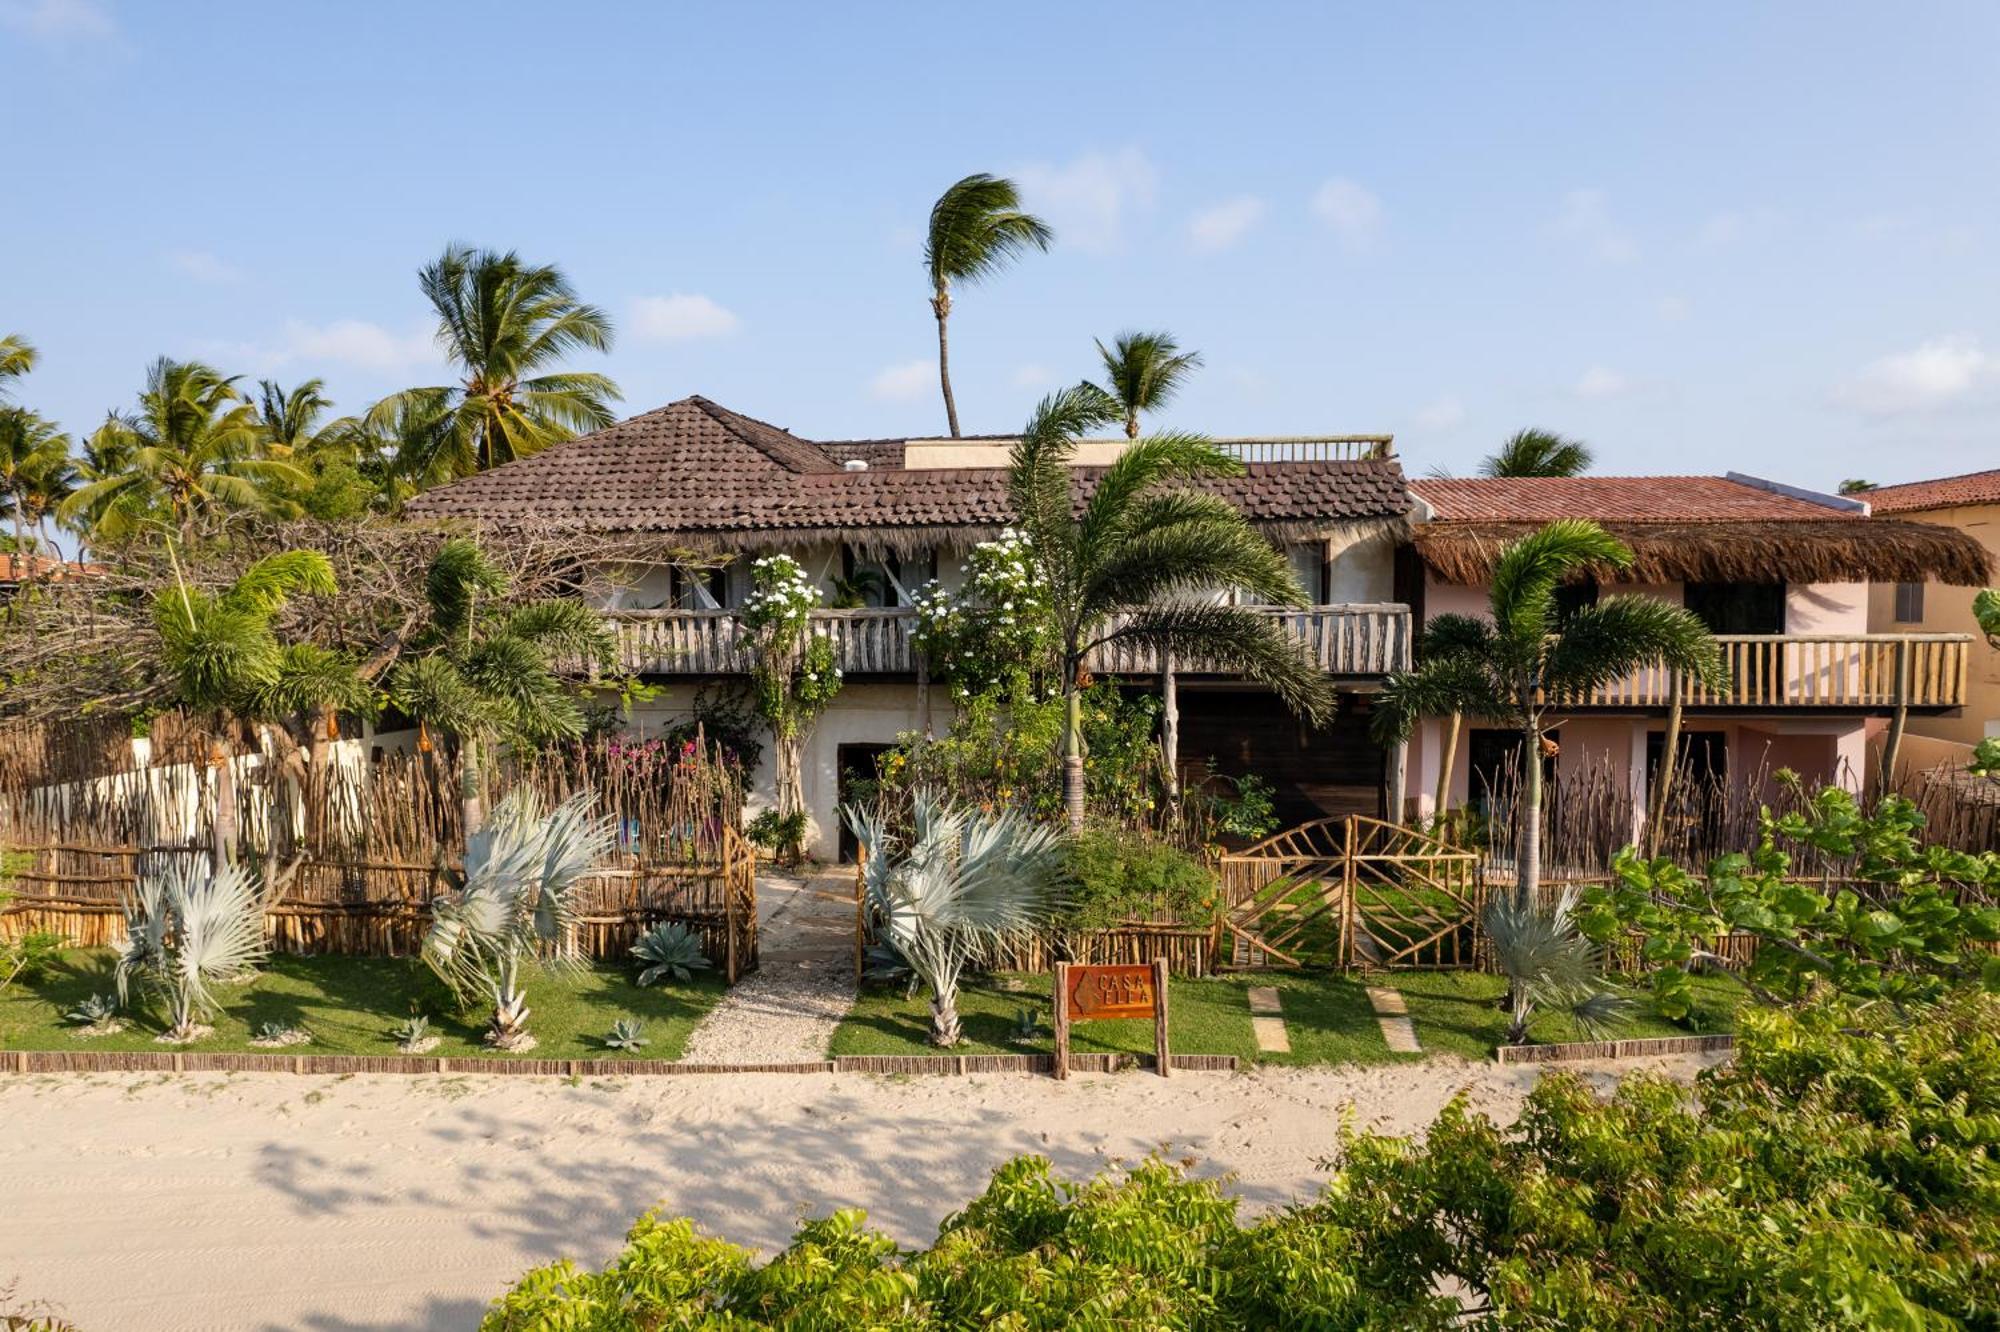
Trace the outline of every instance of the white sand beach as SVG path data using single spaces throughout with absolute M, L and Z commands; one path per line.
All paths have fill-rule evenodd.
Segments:
M 654 1204 L 691 1215 L 727 1238 L 769 1249 L 784 1243 L 800 1213 L 859 1205 L 902 1243 L 926 1243 L 940 1220 L 979 1191 L 994 1165 L 1017 1153 L 1042 1152 L 1073 1173 L 1158 1151 L 1226 1176 L 1251 1210 L 1310 1196 L 1347 1106 L 1360 1124 L 1420 1128 L 1461 1085 L 1495 1115 L 1510 1116 L 1537 1072 L 1441 1059 L 1410 1065 L 1212 1074 L 1078 1076 L 1067 1084 L 1021 1075 L 913 1078 L 769 1074 L 568 1081 L 524 1078 L 246 1075 L 0 1076 L 0 1275 L 87 1329 L 459 1329 L 474 1326 L 485 1304 L 526 1267 L 566 1256 L 594 1266 L 612 1254 L 633 1217 Z M 1696 1060 L 1621 1065 L 1692 1073 Z M 1614 1072 L 1575 1065 L 1607 1085 Z

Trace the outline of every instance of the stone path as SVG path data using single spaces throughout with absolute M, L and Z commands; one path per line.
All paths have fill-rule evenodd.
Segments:
M 1378 1025 L 1389 1050 L 1398 1053 L 1420 1053 L 1422 1049 L 1412 1021 L 1408 1015 L 1405 1000 L 1400 992 L 1391 988 L 1370 986 L 1366 992 L 1378 1020 Z
M 698 1063 L 753 1063 L 798 1062 L 825 1059 L 830 1036 L 851 1007 L 855 996 L 852 956 L 853 921 L 852 868 L 826 870 L 803 879 L 769 874 L 759 876 L 760 963 L 758 970 L 730 990 L 691 1035 L 682 1061 Z
M 1247 997 L 1252 1017 L 1253 1034 L 1259 1051 L 1274 1053 L 1289 1053 L 1291 1049 L 1288 1033 L 1281 1015 L 1282 1007 L 1280 994 L 1276 987 L 1250 987 Z

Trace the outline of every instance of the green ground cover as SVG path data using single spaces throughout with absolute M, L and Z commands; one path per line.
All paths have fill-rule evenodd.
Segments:
M 1174 1049 L 1183 1053 L 1233 1055 L 1246 1062 L 1280 1065 L 1390 1062 L 1424 1057 L 1394 1054 L 1386 1048 L 1361 979 L 1329 973 L 1272 971 L 1198 979 L 1176 978 L 1171 988 L 1170 1037 Z M 1498 976 L 1466 972 L 1405 972 L 1371 979 L 1402 991 L 1425 1053 L 1448 1053 L 1485 1061 L 1504 1038 L 1505 1015 L 1496 1005 L 1506 986 Z M 1051 1051 L 1050 1008 L 1051 978 L 1045 975 L 1001 974 L 970 978 L 961 991 L 959 1006 L 967 1041 L 956 1053 L 1037 1053 Z M 932 1054 L 926 997 L 906 997 L 902 986 L 869 985 L 832 1039 L 833 1055 Z M 1644 995 L 1636 995 L 1634 1020 L 1618 1028 L 1616 1036 L 1631 1038 L 1727 1031 L 1737 989 L 1723 981 L 1698 982 L 1707 999 L 1700 1024 L 1676 1024 L 1653 1013 Z M 1080 1023 L 1073 1031 L 1073 1048 L 1079 1052 L 1151 1053 L 1152 1024 L 1142 1021 Z M 1292 1051 L 1286 1055 L 1257 1051 L 1246 991 L 1265 984 L 1278 990 Z M 1568 1021 L 1551 1017 L 1536 1024 L 1535 1039 L 1550 1042 L 1582 1038 Z M 1031 1008 L 1037 1025 L 1032 1040 L 1015 1040 L 1018 1013 Z
M 726 985 L 712 973 L 642 989 L 632 984 L 632 971 L 612 966 L 535 974 L 526 986 L 537 1048 L 521 1057 L 495 1053 L 483 1045 L 484 1014 L 459 1014 L 450 995 L 416 959 L 273 956 L 251 982 L 224 988 L 224 1008 L 212 1036 L 186 1046 L 169 1047 L 154 1042 L 163 1025 L 143 1004 L 122 1033 L 81 1039 L 63 1015 L 89 995 L 114 993 L 112 952 L 79 949 L 35 985 L 17 983 L 0 994 L 0 1048 L 110 1051 L 167 1050 L 254 1052 L 250 1035 L 266 1021 L 299 1026 L 311 1034 L 311 1044 L 289 1047 L 284 1053 L 395 1055 L 391 1031 L 415 1012 L 427 1015 L 440 1042 L 434 1055 L 584 1059 L 608 1057 L 678 1059 L 694 1026 L 722 996 Z M 601 1039 L 622 1016 L 641 1020 L 648 1045 L 636 1052 L 605 1050 Z

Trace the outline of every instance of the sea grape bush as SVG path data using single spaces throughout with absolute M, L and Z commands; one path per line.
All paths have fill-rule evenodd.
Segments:
M 2000 938 L 2000 853 L 1973 854 L 1923 843 L 1924 816 L 1910 800 L 1890 795 L 1868 814 L 1846 790 L 1826 787 L 1781 816 L 1762 811 L 1760 844 L 1753 852 L 1716 858 L 1702 878 L 1665 859 L 1647 861 L 1629 848 L 1615 860 L 1613 884 L 1587 890 L 1576 923 L 1593 939 L 1607 944 L 1630 932 L 1644 938 L 1639 951 L 1662 1013 L 1682 1017 L 1692 1004 L 1690 972 L 1711 960 L 1715 938 L 1731 931 L 1755 935 L 1758 945 L 1748 964 L 1728 970 L 1766 1001 L 1793 1002 L 1823 984 L 1856 1001 L 1901 1005 L 1935 999 L 1955 985 L 1976 980 L 2000 990 L 2000 959 L 1985 946 Z M 1794 871 L 1797 851 L 1813 851 L 1842 865 L 1851 885 L 1826 887 Z M 1781 771 L 1779 779 L 1796 787 L 1796 775 Z
M 1201 1330 L 1503 1327 L 1630 1330 L 2000 1328 L 2000 997 L 1964 990 L 1925 1011 L 1894 1041 L 1843 1030 L 1844 1013 L 1828 1006 L 1748 1011 L 1736 1061 L 1705 1073 L 1694 1090 L 1644 1074 L 1628 1078 L 1608 1102 L 1570 1074 L 1544 1078 L 1512 1128 L 1497 1125 L 1460 1098 L 1419 1138 L 1343 1132 L 1319 1199 L 1246 1222 L 1222 1186 L 1155 1159 L 1081 1183 L 1060 1179 L 1046 1159 L 1025 1156 L 1000 1167 L 984 1194 L 945 1221 L 930 1248 L 905 1252 L 850 1210 L 803 1223 L 791 1245 L 767 1263 L 679 1218 L 642 1217 L 622 1254 L 600 1273 L 562 1262 L 530 1272 L 489 1309 L 488 1332 L 557 1328 L 1197 1329 Z

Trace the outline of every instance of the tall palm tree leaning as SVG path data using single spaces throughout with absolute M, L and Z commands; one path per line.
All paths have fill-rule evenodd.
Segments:
M 1500 450 L 1483 461 L 1480 473 L 1488 477 L 1503 478 L 1536 477 L 1573 477 L 1585 473 L 1594 462 L 1594 455 L 1586 444 L 1543 429 L 1526 428 L 1509 437 Z
M 75 470 L 69 461 L 70 439 L 53 423 L 24 407 L 0 405 L 0 509 L 11 517 L 16 551 L 25 556 L 30 545 L 27 529 L 31 523 L 39 527 L 51 503 L 67 494 Z
M 1708 628 L 1689 611 L 1651 597 L 1618 595 L 1558 617 L 1554 593 L 1564 581 L 1588 571 L 1622 571 L 1632 566 L 1632 551 L 1593 522 L 1561 519 L 1519 539 L 1503 550 L 1493 571 L 1489 597 L 1490 621 L 1450 616 L 1446 630 L 1455 649 L 1430 656 L 1411 671 L 1390 676 L 1377 705 L 1397 718 L 1384 726 L 1411 725 L 1411 719 L 1454 712 L 1515 724 L 1522 736 L 1523 798 L 1518 830 L 1517 903 L 1529 908 L 1537 903 L 1540 874 L 1543 747 L 1548 714 L 1602 686 L 1647 666 L 1666 666 L 1704 684 L 1720 688 L 1726 675 Z M 1426 639 L 1436 632 L 1442 616 L 1427 626 Z
M 1013 181 L 978 172 L 956 182 L 936 201 L 930 216 L 923 257 L 932 288 L 931 303 L 938 330 L 940 380 L 951 438 L 959 438 L 961 433 L 950 381 L 947 326 L 952 307 L 951 284 L 970 284 L 993 274 L 1029 248 L 1046 251 L 1053 240 L 1053 232 L 1043 221 L 1019 209 L 1018 188 Z
M 205 364 L 162 358 L 153 363 L 135 413 L 106 420 L 103 447 L 118 452 L 127 465 L 80 487 L 58 511 L 66 519 L 99 512 L 131 524 L 141 514 L 166 521 L 177 531 L 184 548 L 192 541 L 196 521 L 210 513 L 269 508 L 268 482 L 305 483 L 306 474 L 292 463 L 263 455 L 264 427 L 233 378 L 225 378 Z M 93 536 L 109 536 L 93 527 Z
M 1245 607 L 1214 604 L 1216 590 L 1239 589 L 1266 603 L 1300 607 L 1306 598 L 1284 558 L 1225 499 L 1190 488 L 1190 482 L 1239 474 L 1243 465 L 1198 435 L 1160 434 L 1136 441 L 1102 472 L 1078 513 L 1070 463 L 1077 440 L 1115 419 L 1103 392 L 1084 384 L 1045 397 L 1012 452 L 1009 480 L 1011 504 L 1051 603 L 1065 706 L 1062 742 L 1064 797 L 1071 827 L 1081 828 L 1086 810 L 1080 691 L 1086 657 L 1105 643 L 1129 641 L 1241 673 L 1268 685 L 1294 710 L 1317 722 L 1332 708 L 1332 688 L 1309 655 L 1267 615 Z
M 493 467 L 614 422 L 611 405 L 622 396 L 615 382 L 603 374 L 560 371 L 559 363 L 578 350 L 609 351 L 613 337 L 611 321 L 601 309 L 581 302 L 566 277 L 555 266 L 527 264 L 516 255 L 453 245 L 419 273 L 420 287 L 438 317 L 437 342 L 463 374 L 460 384 L 409 389 L 376 403 L 367 416 L 375 427 L 400 426 L 406 443 L 402 469 L 420 484 L 430 484 Z
M 1176 339 L 1164 332 L 1125 332 L 1118 335 L 1109 349 L 1100 341 L 1096 343 L 1107 379 L 1102 388 L 1122 413 L 1126 437 L 1137 440 L 1140 433 L 1140 413 L 1162 409 L 1178 391 L 1189 374 L 1202 364 L 1199 352 L 1180 352 Z

